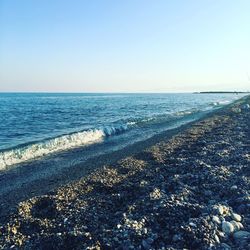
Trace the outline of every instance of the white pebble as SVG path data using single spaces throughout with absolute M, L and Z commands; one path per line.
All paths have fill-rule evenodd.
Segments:
M 233 213 L 232 212 L 231 217 L 232 219 L 238 222 L 242 221 L 241 220 L 241 216 L 239 214 Z
M 237 188 L 237 185 L 233 185 L 232 187 L 231 185 L 231 190 L 237 190 L 238 186 Z
M 240 229 L 243 229 L 244 227 L 242 223 L 241 222 L 237 222 L 238 225 Z
M 230 222 L 233 226 L 234 227 L 234 231 L 236 231 L 240 230 L 239 226 L 236 221 L 232 221 L 234 220 L 230 221 Z
M 223 206 L 218 206 L 218 210 L 217 210 L 220 215 L 222 215 L 224 211 Z
M 218 236 L 216 234 L 215 237 L 215 241 L 218 243 L 220 243 L 220 240 Z
M 234 227 L 234 231 L 237 231 L 243 228 L 243 225 L 239 222 L 234 221 L 230 221 L 230 222 Z
M 221 224 L 221 222 L 218 216 L 213 216 L 212 219 L 212 221 L 218 224 Z

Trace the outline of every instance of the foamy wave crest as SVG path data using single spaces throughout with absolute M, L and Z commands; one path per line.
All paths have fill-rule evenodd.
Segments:
M 179 111 L 174 114 L 177 116 L 183 116 L 192 114 L 199 111 L 198 109 L 190 109 L 192 110 L 187 110 Z
M 4 170 L 9 166 L 33 159 L 53 153 L 82 146 L 93 144 L 102 141 L 105 137 L 120 133 L 127 129 L 127 125 L 119 125 L 121 126 L 109 127 L 105 127 L 101 129 L 97 129 L 80 132 L 62 136 L 44 141 L 45 142 L 40 142 L 2 152 L 0 152 L 0 170 Z
M 220 100 L 222 101 L 217 101 L 210 104 L 212 106 L 217 106 L 229 104 L 231 102 L 228 100 Z
M 104 127 L 103 129 L 103 133 L 104 132 L 106 136 L 110 136 L 112 135 L 119 134 L 127 130 L 128 129 L 128 125 L 126 124 L 122 124 L 120 125 L 112 126 L 108 127 Z
M 150 117 L 140 118 L 130 121 L 129 120 L 126 124 L 127 127 L 133 127 L 149 123 L 155 121 L 157 121 L 158 117 L 156 116 L 154 117 Z

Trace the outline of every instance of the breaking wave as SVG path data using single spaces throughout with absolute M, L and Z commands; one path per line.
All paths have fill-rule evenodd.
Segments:
M 96 129 L 69 134 L 50 139 L 40 142 L 33 143 L 28 145 L 17 148 L 7 150 L 0 153 L 0 170 L 4 170 L 9 166 L 33 159 L 53 153 L 70 149 L 82 146 L 84 146 L 100 142 L 106 137 L 124 132 L 128 128 L 127 125 L 118 125 L 114 127 L 105 127 L 100 129 Z
M 220 100 L 222 101 L 217 101 L 210 104 L 210 106 L 217 106 L 229 104 L 231 102 L 228 100 Z
M 103 141 L 105 137 L 116 135 L 124 132 L 135 127 L 142 127 L 146 125 L 158 124 L 164 122 L 174 119 L 179 119 L 186 116 L 191 115 L 195 113 L 201 112 L 201 110 L 192 108 L 194 109 L 189 109 L 168 114 L 151 116 L 152 117 L 144 117 L 135 119 L 131 119 L 117 123 L 111 126 L 102 127 L 90 130 L 77 132 L 60 136 L 55 138 L 48 139 L 43 141 L 30 143 L 26 145 L 21 145 L 18 147 L 10 149 L 0 152 L 0 170 L 3 170 L 10 166 L 40 157 L 53 153 L 62 151 L 78 147 L 85 146 Z M 213 107 L 229 103 L 229 101 L 219 101 L 209 104 Z

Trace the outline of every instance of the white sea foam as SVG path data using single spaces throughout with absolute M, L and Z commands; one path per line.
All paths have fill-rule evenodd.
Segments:
M 222 100 L 218 101 L 211 103 L 212 106 L 216 106 L 229 104 L 231 102 L 228 100 Z
M 127 130 L 128 128 L 127 124 L 123 124 L 119 125 L 106 127 L 103 128 L 103 132 L 104 132 L 106 136 L 109 136 L 121 133 Z
M 183 116 L 191 114 L 195 112 L 195 111 L 199 111 L 197 110 L 185 110 L 177 112 L 174 114 L 178 116 Z
M 101 142 L 105 137 L 110 136 L 121 133 L 128 129 L 127 124 L 122 124 L 118 125 L 112 126 L 107 126 L 100 129 L 95 129 L 86 131 L 78 132 L 62 136 L 47 140 L 43 142 L 34 143 L 29 145 L 18 148 L 5 151 L 0 153 L 0 170 L 4 170 L 9 166 L 20 163 L 25 161 L 30 160 L 53 153 L 70 149 L 82 146 L 85 146 L 99 142 Z
M 136 122 L 134 121 L 130 121 L 132 122 L 127 122 L 127 125 L 130 126 L 136 125 Z
M 33 144 L 26 146 L 6 151 L 0 153 L 0 170 L 6 169 L 6 167 L 39 157 L 52 153 L 61 151 L 77 147 L 91 144 L 102 141 L 106 135 L 104 130 L 100 129 L 93 130 L 85 131 L 62 136 L 42 142 Z

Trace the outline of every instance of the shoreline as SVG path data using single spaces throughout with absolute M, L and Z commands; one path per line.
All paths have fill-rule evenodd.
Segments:
M 51 169 L 48 166 L 45 170 L 43 165 L 38 163 L 35 169 L 32 167 L 36 164 L 27 164 L 10 168 L 6 171 L 0 173 L 0 223 L 5 220 L 9 213 L 15 211 L 17 203 L 35 196 L 43 195 L 71 182 L 76 181 L 96 170 L 104 165 L 113 164 L 120 159 L 144 150 L 163 140 L 168 140 L 175 135 L 189 128 L 194 124 L 218 113 L 247 97 L 242 97 L 232 103 L 203 115 L 201 118 L 162 132 L 148 139 L 134 143 L 118 150 L 94 157 L 91 157 L 82 163 L 77 164 L 66 168 L 57 168 L 56 166 Z M 80 154 L 85 152 L 79 149 Z
M 221 236 L 211 236 L 212 232 L 221 230 L 205 216 L 213 214 L 212 210 L 221 205 L 227 217 L 235 211 L 238 205 L 226 204 L 225 199 L 208 204 L 207 197 L 216 196 L 217 186 L 228 188 L 229 171 L 233 176 L 232 167 L 222 166 L 213 166 L 214 162 L 233 164 L 224 157 L 230 158 L 225 150 L 231 151 L 236 150 L 236 144 L 242 141 L 245 146 L 241 149 L 244 154 L 249 148 L 249 136 L 242 137 L 235 132 L 240 125 L 240 133 L 246 134 L 249 130 L 246 125 L 249 121 L 249 109 L 239 111 L 239 107 L 250 102 L 250 97 L 246 96 L 220 109 L 213 112 L 198 120 L 160 134 L 143 142 L 137 143 L 119 151 L 92 159 L 80 166 L 75 166 L 62 172 L 59 176 L 30 183 L 19 188 L 14 188 L 11 194 L 0 197 L 1 205 L 1 220 L 4 226 L 1 230 L 0 246 L 6 248 L 13 245 L 31 248 L 50 245 L 63 248 L 67 241 L 77 248 L 78 244 L 83 248 L 92 246 L 108 249 L 118 248 L 122 246 L 148 249 L 152 247 L 158 249 L 169 241 L 170 246 L 196 249 L 207 248 L 212 244 L 217 245 L 224 243 L 233 246 L 237 240 L 225 239 Z M 231 182 L 231 187 L 236 186 L 237 191 L 223 194 L 227 196 L 239 194 L 246 196 L 249 185 L 249 180 L 243 180 L 243 184 L 233 185 L 235 181 L 240 181 L 240 176 L 236 176 Z M 236 153 L 235 168 L 239 171 L 249 171 L 245 165 L 249 163 L 249 159 L 238 158 Z M 242 225 L 248 230 L 244 218 L 250 219 L 247 205 L 245 213 L 241 213 Z M 45 196 L 35 197 L 20 204 L 16 212 L 15 206 L 19 201 L 47 193 Z M 205 178 L 205 173 L 216 180 L 214 186 Z M 232 133 L 232 141 L 227 142 L 228 132 Z M 192 169 L 188 164 L 194 164 L 197 169 Z M 207 147 L 207 142 L 209 142 L 215 149 Z M 199 190 L 194 190 L 195 186 L 201 188 L 200 195 Z M 175 231 L 182 226 L 181 233 Z M 165 236 L 162 231 L 161 227 L 165 227 Z M 6 217 L 9 212 L 13 212 L 10 217 Z M 218 151 L 223 156 L 216 156 Z M 199 151 L 205 146 L 204 152 Z M 205 163 L 208 157 L 210 163 Z M 208 187 L 202 187 L 207 182 Z M 34 193 L 29 195 L 32 188 Z M 189 182 L 191 179 L 193 190 Z M 165 217 L 168 221 L 161 221 Z M 12 207 L 12 211 L 6 209 Z M 221 179 L 221 183 L 216 182 Z M 186 220 L 192 218 L 192 221 Z

